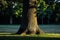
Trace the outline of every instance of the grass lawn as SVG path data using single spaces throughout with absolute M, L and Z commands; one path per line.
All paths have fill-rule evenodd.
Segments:
M 8 33 L 0 33 L 0 40 L 60 40 L 60 34 L 51 33 L 47 33 L 38 35 L 30 34 L 32 35 L 21 35 Z

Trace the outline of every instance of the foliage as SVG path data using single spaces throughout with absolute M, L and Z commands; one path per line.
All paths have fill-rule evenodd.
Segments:
M 14 9 L 14 13 L 16 16 L 17 18 L 18 16 L 22 17 L 22 11 L 23 11 L 22 7 L 23 7 L 22 3 L 15 3 L 17 4 Z
M 56 0 L 43 0 L 47 3 L 46 4 L 50 5 L 54 4 L 54 1 Z
M 3 14 L 1 15 L 8 15 L 12 14 L 16 16 L 16 17 L 21 16 L 22 12 L 22 3 L 17 2 L 15 1 L 14 3 L 14 1 L 2 0 L 1 2 L 1 6 Z M 11 13 L 10 14 L 10 12 L 11 12 Z
M 39 34 L 35 35 L 37 34 L 32 34 L 20 35 L 22 34 L 18 35 L 20 34 L 8 33 L 0 33 L 0 37 L 4 37 L 2 36 L 7 37 L 41 37 L 45 38 L 43 37 L 48 38 L 46 37 L 53 38 L 60 38 L 60 34 L 58 33 L 51 33 Z
M 38 7 L 37 10 L 38 19 L 40 16 L 40 18 L 44 17 L 42 18 L 47 18 L 51 19 L 51 16 L 53 15 L 52 19 L 56 20 L 55 19 L 55 18 L 59 19 L 60 17 L 60 3 L 59 3 L 54 2 L 54 0 L 38 0 L 37 7 Z M 5 16 L 6 15 L 10 16 L 11 15 L 15 15 L 15 17 L 18 17 L 16 18 L 21 17 L 22 17 L 23 8 L 23 4 L 22 1 L 24 0 L 1 0 L 1 5 L 2 11 L 1 15 Z M 10 12 L 11 12 L 11 13 L 10 14 Z
M 55 5 L 56 5 L 56 3 L 54 3 L 54 0 L 38 0 L 38 5 L 37 5 L 38 8 L 37 8 L 38 15 L 42 15 L 42 12 L 44 15 L 47 15 L 48 14 L 48 9 L 50 11 L 50 13 L 53 12 L 55 10 Z M 21 15 L 23 10 L 22 8 L 23 7 L 22 5 L 24 5 L 16 0 L 14 1 L 14 0 L 12 1 L 10 0 L 9 2 L 8 0 L 3 0 L 1 2 L 2 3 L 2 9 L 3 9 L 3 12 L 5 10 L 7 11 L 7 9 L 10 4 L 10 8 L 12 6 L 12 8 L 11 9 L 13 9 L 13 12 L 17 16 Z M 13 5 L 11 5 L 13 3 Z M 11 3 L 11 2 L 13 2 Z M 14 8 L 13 8 L 14 7 Z

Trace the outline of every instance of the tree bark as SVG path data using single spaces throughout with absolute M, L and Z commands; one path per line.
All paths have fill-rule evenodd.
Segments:
M 37 18 L 37 12 L 36 7 L 37 9 L 36 2 L 38 0 L 24 0 L 23 3 L 23 12 L 22 17 L 23 15 L 22 19 L 22 23 L 21 26 L 18 31 L 17 34 L 23 34 L 21 33 L 30 34 L 36 34 L 45 33 L 38 27 Z
M 11 15 L 10 17 L 10 24 L 14 23 L 13 22 L 13 19 Z

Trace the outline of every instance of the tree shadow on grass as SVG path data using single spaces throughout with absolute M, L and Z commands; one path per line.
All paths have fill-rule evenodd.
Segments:
M 43 37 L 27 37 L 15 36 L 0 36 L 0 40 L 60 40 L 60 38 L 55 38 Z

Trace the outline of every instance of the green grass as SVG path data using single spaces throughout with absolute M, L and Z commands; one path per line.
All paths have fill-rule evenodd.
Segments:
M 59 40 L 60 38 L 60 34 L 50 33 L 41 34 L 37 35 L 33 34 L 29 35 L 21 35 L 8 33 L 0 33 L 0 40 Z
M 59 38 L 55 38 L 43 37 L 28 37 L 24 36 L 26 37 L 16 36 L 18 37 L 14 36 L 2 36 L 1 38 L 0 36 L 0 40 L 59 40 Z

